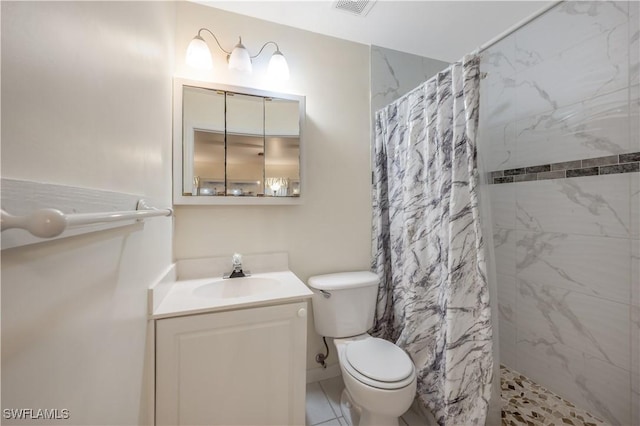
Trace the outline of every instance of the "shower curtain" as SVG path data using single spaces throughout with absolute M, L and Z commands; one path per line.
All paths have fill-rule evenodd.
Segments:
M 375 120 L 373 207 L 373 269 L 381 279 L 373 334 L 392 341 L 407 351 L 416 365 L 418 381 L 417 400 L 432 412 L 440 425 L 484 425 L 489 402 L 492 377 L 492 330 L 483 241 L 479 222 L 478 193 L 479 182 L 476 161 L 476 139 L 479 103 L 479 55 L 468 55 L 403 97 L 377 112 Z

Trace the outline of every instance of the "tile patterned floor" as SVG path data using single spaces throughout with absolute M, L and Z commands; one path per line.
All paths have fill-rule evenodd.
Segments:
M 341 377 L 340 376 L 325 380 L 307 384 L 306 395 L 306 426 L 316 425 L 329 426 L 347 426 L 347 422 L 342 417 L 340 406 L 340 397 L 343 386 Z
M 607 426 L 607 424 L 575 406 L 516 372 L 501 365 L 501 381 L 503 406 L 502 419 L 502 426 Z M 308 384 L 306 402 L 306 426 L 349 426 L 342 416 L 340 406 L 340 398 L 344 385 L 340 376 L 330 379 Z M 421 415 L 409 409 L 400 419 L 400 426 L 420 426 L 429 424 Z

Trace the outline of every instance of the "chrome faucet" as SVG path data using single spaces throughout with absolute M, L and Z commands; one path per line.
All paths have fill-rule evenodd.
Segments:
M 231 278 L 246 277 L 251 275 L 249 271 L 243 271 L 242 266 L 242 255 L 238 253 L 235 253 L 232 258 L 233 271 L 229 273 L 225 273 L 223 276 L 223 279 Z

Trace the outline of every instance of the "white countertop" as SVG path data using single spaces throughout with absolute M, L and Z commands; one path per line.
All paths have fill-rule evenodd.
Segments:
M 277 288 L 258 294 L 240 297 L 217 298 L 198 295 L 196 289 L 209 283 L 220 280 L 221 276 L 212 276 L 208 278 L 200 278 L 176 281 L 172 283 L 166 283 L 161 296 L 157 303 L 150 304 L 155 307 L 151 314 L 151 318 L 156 319 L 195 314 L 230 310 L 284 303 L 309 299 L 313 294 L 311 290 L 294 274 L 290 271 L 267 272 L 253 274 L 252 278 L 263 278 L 276 280 L 282 283 Z M 233 285 L 234 278 L 225 280 L 225 285 Z

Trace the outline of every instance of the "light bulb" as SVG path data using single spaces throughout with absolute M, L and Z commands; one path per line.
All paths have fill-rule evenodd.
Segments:
M 281 81 L 285 81 L 289 79 L 289 68 L 286 60 L 283 54 L 278 50 L 272 55 L 272 56 L 269 62 L 267 73 L 273 79 Z
M 207 45 L 203 38 L 198 35 L 196 35 L 189 44 L 186 54 L 186 64 L 194 68 L 204 70 L 212 70 L 213 66 L 211 54 Z
M 248 51 L 242 43 L 241 38 L 240 38 L 239 42 L 234 48 L 229 58 L 229 69 L 232 70 L 247 74 L 251 74 L 252 70 L 251 58 Z

